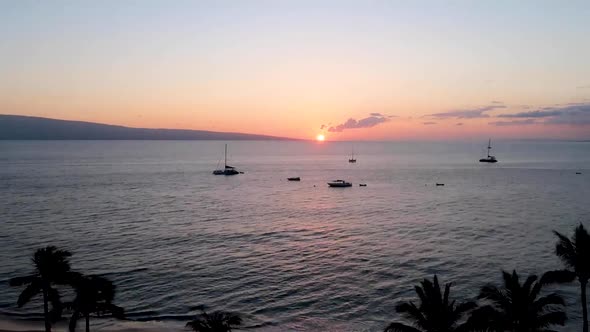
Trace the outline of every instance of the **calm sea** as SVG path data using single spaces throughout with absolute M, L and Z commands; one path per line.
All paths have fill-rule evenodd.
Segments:
M 562 267 L 553 253 L 555 240 L 552 230 L 570 233 L 579 221 L 590 227 L 590 143 L 560 142 L 493 142 L 498 164 L 479 164 L 487 142 L 457 143 L 228 142 L 230 164 L 246 173 L 230 177 L 211 175 L 223 156 L 224 142 L 94 141 L 0 141 L 0 314 L 37 319 L 41 310 L 37 302 L 18 310 L 15 305 L 19 290 L 8 287 L 8 278 L 30 272 L 30 256 L 36 248 L 51 244 L 73 251 L 72 264 L 79 271 L 106 275 L 118 285 L 117 301 L 134 321 L 159 320 L 172 327 L 181 326 L 200 309 L 237 311 L 243 315 L 247 327 L 263 330 L 290 331 L 378 331 L 397 317 L 394 308 L 397 303 L 414 297 L 413 286 L 423 278 L 438 274 L 443 282 L 454 282 L 453 293 L 457 298 L 473 298 L 485 282 L 500 283 L 502 269 L 516 269 L 524 275 Z M 570 319 L 567 329 L 578 329 L 580 312 L 576 285 L 558 288 L 567 299 Z M 326 181 L 343 178 L 354 183 L 352 188 L 328 188 Z M 358 161 L 355 165 L 346 162 L 353 147 Z M 290 176 L 301 176 L 301 182 L 285 181 Z

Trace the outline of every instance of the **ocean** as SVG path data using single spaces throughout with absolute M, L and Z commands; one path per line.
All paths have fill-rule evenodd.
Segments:
M 590 227 L 590 142 L 492 141 L 493 152 L 500 161 L 496 164 L 479 163 L 488 142 L 449 143 L 405 142 L 203 141 L 0 141 L 0 315 L 21 319 L 38 319 L 42 310 L 38 301 L 17 309 L 16 302 L 21 289 L 8 287 L 9 278 L 30 273 L 33 250 L 48 244 L 71 250 L 72 267 L 79 272 L 105 275 L 117 285 L 116 303 L 126 309 L 128 318 L 140 324 L 159 324 L 180 329 L 201 308 L 241 313 L 246 327 L 254 331 L 381 331 L 389 322 L 400 319 L 394 310 L 397 303 L 415 298 L 414 285 L 437 274 L 442 283 L 453 282 L 451 295 L 460 301 L 474 298 L 485 283 L 501 283 L 501 270 L 517 269 L 522 277 L 563 267 L 554 254 L 555 230 L 569 234 L 580 221 Z M 552 288 L 566 298 L 569 321 L 563 331 L 581 329 L 577 284 Z M 215 177 L 211 172 L 222 163 L 224 144 L 229 146 L 228 163 L 245 174 Z M 344 178 L 354 184 L 349 188 L 328 188 L 327 181 Z M 109 320 L 92 322 L 102 327 L 116 327 L 119 323 Z M 358 163 L 347 163 L 353 148 Z M 301 176 L 301 182 L 287 182 L 286 177 Z

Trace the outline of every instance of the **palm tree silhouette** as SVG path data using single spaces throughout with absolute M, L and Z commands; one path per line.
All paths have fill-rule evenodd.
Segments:
M 58 249 L 54 246 L 47 246 L 36 251 L 32 259 L 34 267 L 34 272 L 30 275 L 21 277 L 17 277 L 10 279 L 10 286 L 26 286 L 18 298 L 17 305 L 21 307 L 30 301 L 36 295 L 41 293 L 43 297 L 44 310 L 45 332 L 51 332 L 51 324 L 61 317 L 62 307 L 59 292 L 52 286 L 69 284 L 77 274 L 70 271 L 70 265 L 68 259 L 72 254 L 67 251 Z M 51 310 L 49 310 L 49 303 L 51 303 Z
M 109 313 L 118 318 L 123 318 L 125 310 L 117 306 L 112 303 L 115 295 L 115 287 L 111 281 L 103 277 L 97 276 L 80 276 L 73 284 L 76 295 L 72 302 L 65 304 L 65 306 L 74 311 L 70 319 L 69 328 L 70 332 L 75 332 L 78 319 L 84 317 L 86 324 L 86 332 L 90 331 L 90 315 L 94 313 L 99 317 Z
M 567 317 L 564 311 L 564 300 L 558 295 L 554 293 L 538 298 L 543 284 L 537 281 L 537 276 L 533 275 L 529 276 L 523 284 L 520 283 L 518 274 L 514 271 L 510 274 L 502 270 L 504 285 L 501 289 L 493 285 L 487 285 L 482 288 L 478 298 L 488 300 L 489 304 L 474 310 L 466 325 L 472 330 L 483 331 L 502 331 L 531 332 L 552 331 L 548 329 L 554 325 L 564 325 Z
M 214 313 L 209 314 L 204 311 L 191 322 L 189 322 L 185 325 L 190 328 L 196 332 L 231 332 L 233 327 L 241 325 L 242 321 L 241 317 L 238 314 L 220 311 L 212 312 Z
M 451 283 L 445 284 L 444 295 L 441 291 L 436 274 L 432 283 L 429 279 L 425 279 L 421 282 L 421 286 L 416 286 L 415 289 L 420 301 L 420 305 L 416 306 L 413 302 L 405 302 L 400 304 L 396 307 L 396 311 L 412 321 L 415 327 L 396 322 L 391 323 L 385 328 L 384 332 L 443 332 L 460 331 L 464 328 L 463 324 L 458 324 L 465 313 L 475 308 L 476 304 L 473 302 L 465 302 L 456 304 L 456 301 L 449 299 Z
M 588 332 L 588 318 L 586 294 L 586 288 L 590 275 L 590 236 L 582 224 L 575 228 L 574 234 L 571 239 L 556 231 L 553 232 L 558 238 L 555 250 L 556 255 L 561 259 L 564 264 L 568 269 L 547 272 L 543 277 L 541 281 L 544 283 L 557 283 L 572 282 L 577 278 L 580 284 L 581 292 L 581 300 L 583 316 L 583 332 Z

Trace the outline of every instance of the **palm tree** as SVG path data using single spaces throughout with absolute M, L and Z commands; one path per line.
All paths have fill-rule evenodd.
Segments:
M 109 313 L 118 318 L 123 318 L 124 310 L 116 305 L 112 304 L 115 294 L 115 287 L 111 281 L 105 278 L 98 276 L 80 276 L 73 284 L 76 295 L 73 301 L 65 305 L 73 311 L 70 321 L 69 328 L 70 332 L 75 332 L 78 319 L 84 317 L 86 324 L 86 332 L 89 332 L 90 326 L 90 314 L 95 313 L 99 316 Z
M 420 305 L 416 306 L 413 302 L 405 302 L 400 304 L 396 307 L 396 311 L 412 321 L 415 327 L 396 322 L 391 323 L 385 328 L 384 332 L 445 332 L 460 331 L 464 328 L 463 324 L 458 324 L 465 313 L 475 308 L 476 304 L 472 302 L 457 303 L 449 298 L 451 283 L 445 284 L 444 295 L 441 291 L 436 274 L 432 283 L 429 279 L 425 279 L 421 282 L 421 286 L 416 286 L 415 289 L 420 301 Z
M 241 325 L 242 321 L 241 317 L 238 314 L 220 311 L 212 312 L 214 313 L 209 314 L 204 311 L 191 322 L 189 322 L 185 325 L 190 328 L 196 332 L 231 332 L 233 327 Z
M 543 283 L 565 282 L 569 282 L 573 281 L 577 278 L 580 284 L 581 292 L 581 298 L 583 317 L 583 332 L 588 332 L 588 318 L 586 292 L 586 288 L 590 275 L 590 236 L 581 223 L 575 230 L 574 234 L 571 239 L 556 231 L 553 232 L 558 238 L 555 250 L 556 255 L 561 259 L 564 264 L 568 269 L 564 270 L 551 271 L 546 273 L 542 280 Z
M 488 300 L 489 304 L 474 310 L 467 324 L 472 330 L 485 331 L 500 331 L 531 332 L 552 331 L 548 329 L 554 325 L 564 325 L 567 317 L 564 311 L 564 300 L 558 295 L 554 293 L 538 298 L 543 284 L 537 281 L 537 276 L 533 275 L 529 276 L 523 284 L 520 283 L 518 274 L 514 271 L 510 273 L 503 271 L 504 286 L 500 289 L 492 285 L 487 285 L 482 288 L 478 298 Z
M 17 277 L 10 279 L 10 286 L 26 286 L 18 298 L 17 305 L 21 307 L 30 301 L 36 295 L 41 293 L 43 297 L 44 310 L 45 332 L 51 332 L 51 322 L 55 322 L 61 315 L 62 309 L 59 292 L 52 286 L 68 284 L 76 274 L 70 271 L 70 265 L 68 259 L 72 254 L 67 251 L 58 249 L 54 246 L 47 246 L 36 251 L 32 259 L 34 267 L 34 272 L 30 275 L 22 277 Z M 51 303 L 51 310 L 49 310 L 49 303 Z

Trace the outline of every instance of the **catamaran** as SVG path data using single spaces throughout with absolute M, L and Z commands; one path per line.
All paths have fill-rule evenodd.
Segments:
M 227 165 L 227 144 L 225 144 L 224 164 L 224 169 L 217 169 L 213 171 L 214 176 L 215 175 L 234 175 L 242 173 L 238 171 L 235 168 L 235 167 Z
M 480 159 L 479 162 L 492 163 L 496 163 L 497 161 L 496 157 L 492 155 L 490 155 L 490 150 L 492 149 L 491 144 L 491 139 L 489 139 L 487 150 L 487 157 L 485 158 Z

